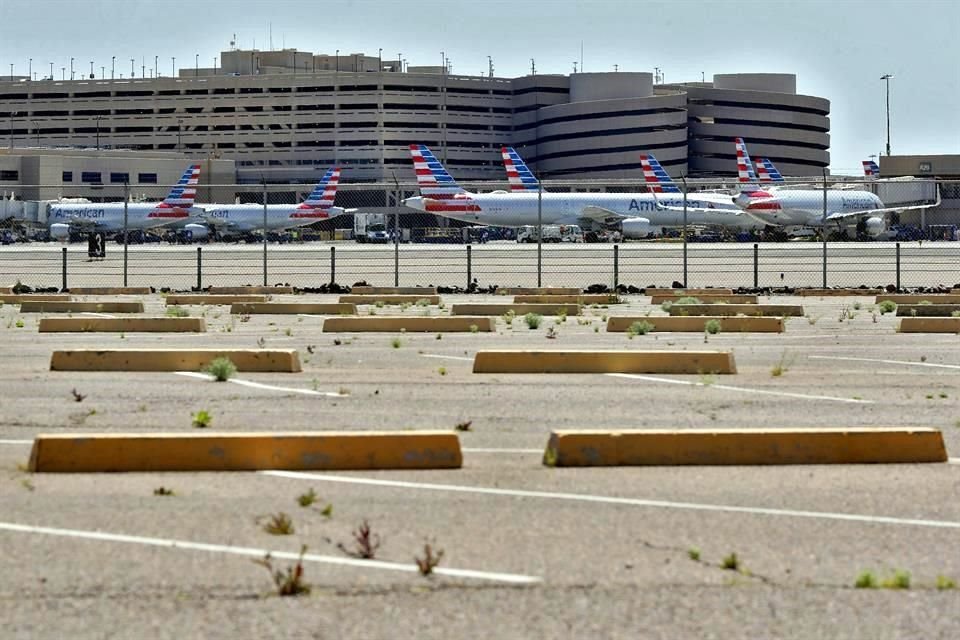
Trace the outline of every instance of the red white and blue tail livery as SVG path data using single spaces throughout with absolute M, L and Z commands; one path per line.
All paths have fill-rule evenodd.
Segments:
M 418 144 L 410 144 L 410 151 L 421 196 L 435 200 L 441 200 L 450 199 L 466 193 L 456 182 L 426 145 Z
M 735 139 L 738 175 L 738 179 L 741 184 L 748 184 L 755 185 L 757 179 L 744 139 L 739 137 Z
M 680 189 L 675 184 L 653 154 L 641 154 L 640 158 L 645 181 L 647 185 L 648 190 L 655 193 L 680 193 Z
M 539 189 L 539 184 L 537 179 L 527 166 L 519 154 L 511 147 L 502 147 L 501 151 L 503 163 L 506 171 L 511 191 L 515 192 L 536 191 Z
M 865 177 L 873 179 L 879 178 L 880 174 L 880 169 L 878 165 L 875 161 L 871 160 L 862 160 L 863 169 Z
M 763 183 L 777 182 L 778 183 L 786 181 L 769 158 L 758 158 L 756 160 L 756 170 L 759 181 Z
M 309 195 L 289 217 L 299 219 L 311 218 L 316 219 L 326 219 L 330 217 L 330 210 L 333 206 L 340 176 L 341 169 L 337 167 L 328 170 Z
M 180 219 L 188 217 L 188 212 L 194 204 L 196 195 L 196 187 L 199 181 L 201 164 L 190 165 L 163 201 L 157 204 L 147 217 L 155 219 L 160 218 Z

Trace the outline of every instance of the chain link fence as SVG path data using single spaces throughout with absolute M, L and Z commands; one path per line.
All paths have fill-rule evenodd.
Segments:
M 542 195 L 537 196 L 543 226 L 478 225 L 405 207 L 403 200 L 420 194 L 415 184 L 340 184 L 330 217 L 304 205 L 313 185 L 199 185 L 195 206 L 188 218 L 151 217 L 146 213 L 166 197 L 171 187 L 158 185 L 103 185 L 18 187 L 0 203 L 0 286 L 21 282 L 33 288 L 146 286 L 182 290 L 221 286 L 287 284 L 303 288 L 322 288 L 333 283 L 349 286 L 361 281 L 378 286 L 430 285 L 463 289 L 514 286 L 645 286 L 808 287 L 895 286 L 900 289 L 960 284 L 960 182 L 924 180 L 836 181 L 811 180 L 764 187 L 774 198 L 789 193 L 807 197 L 856 197 L 863 192 L 875 193 L 885 208 L 881 233 L 867 227 L 864 218 L 783 228 L 769 226 L 731 205 L 728 215 L 743 224 L 720 226 L 701 223 L 695 200 L 704 193 L 737 195 L 735 182 L 687 181 L 685 194 L 659 194 L 653 204 L 642 183 L 544 182 L 543 193 L 569 195 L 573 212 L 587 193 L 615 193 L 623 198 L 621 216 L 650 219 L 650 231 L 641 238 L 622 238 L 622 224 L 555 224 L 555 213 L 543 211 Z M 670 209 L 675 217 L 687 201 L 688 225 L 658 225 L 658 214 Z M 491 194 L 509 189 L 507 184 L 463 184 L 469 192 Z M 90 236 L 103 243 L 98 254 L 91 251 Z M 123 209 L 126 201 L 127 224 L 124 232 Z M 571 213 L 562 222 L 577 221 Z

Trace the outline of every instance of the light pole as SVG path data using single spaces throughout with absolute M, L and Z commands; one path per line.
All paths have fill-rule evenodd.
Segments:
M 115 77 L 115 64 L 116 56 L 112 56 L 111 61 L 111 79 L 112 81 Z
M 131 66 L 131 72 L 130 77 L 133 78 L 135 77 L 135 59 L 130 58 Z
M 95 79 L 94 66 L 94 61 L 90 60 L 90 70 L 89 79 Z
M 28 65 L 28 82 L 32 77 L 32 58 L 29 58 Z
M 339 70 L 339 49 L 335 49 L 336 67 L 336 71 L 338 74 Z
M 195 54 L 195 76 L 196 78 L 199 74 L 199 54 Z
M 49 78 L 51 81 L 54 80 L 54 64 L 55 63 L 51 62 L 49 63 L 50 67 L 50 74 Z
M 70 61 L 71 80 L 72 82 L 75 78 L 74 63 L 75 58 L 71 56 Z
M 10 79 L 11 83 L 13 81 L 14 67 L 14 63 L 10 63 Z
M 886 155 L 891 156 L 890 133 L 890 93 L 889 82 L 894 76 L 890 74 L 884 74 L 880 79 L 886 82 Z
M 382 72 L 382 48 L 378 48 L 378 72 Z
M 398 64 L 399 72 L 403 73 L 402 53 L 398 53 Z
M 154 70 L 156 77 L 160 77 L 160 72 L 158 64 L 158 57 L 160 56 L 155 55 L 155 59 Z
M 171 57 L 172 71 L 171 77 L 176 77 L 175 64 L 175 57 Z

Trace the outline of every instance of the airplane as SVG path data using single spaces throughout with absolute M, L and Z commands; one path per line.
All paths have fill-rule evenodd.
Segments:
M 511 147 L 502 147 L 501 152 L 502 158 L 507 175 L 509 184 L 512 192 L 538 191 L 539 187 L 539 182 L 517 152 Z
M 782 183 L 786 180 L 770 160 L 766 158 L 758 158 L 755 163 L 758 180 L 763 183 Z
M 112 203 L 64 203 L 51 205 L 48 214 L 50 237 L 57 239 L 67 239 L 72 232 L 89 233 L 112 233 L 124 231 L 124 203 L 110 202 Z M 143 230 L 168 224 L 173 220 L 187 219 L 195 212 L 194 203 L 201 166 L 197 164 L 189 167 L 163 201 L 156 203 L 126 203 L 127 215 L 126 230 Z
M 886 218 L 889 214 L 938 206 L 940 202 L 939 188 L 936 203 L 903 207 L 886 207 L 877 195 L 869 191 L 832 189 L 826 191 L 826 212 L 824 213 L 824 189 L 761 189 L 756 183 L 756 177 L 750 167 L 751 163 L 745 142 L 742 138 L 736 138 L 738 173 L 741 183 L 741 193 L 733 200 L 746 213 L 766 225 L 784 227 L 804 227 L 821 228 L 834 222 L 839 228 L 846 224 L 856 224 L 872 237 L 878 237 L 887 230 Z
M 880 177 L 880 169 L 878 165 L 875 161 L 871 160 L 862 160 L 863 169 L 865 177 L 872 179 L 876 179 Z
M 270 204 L 266 205 L 267 223 L 267 230 L 282 230 L 308 225 L 321 220 L 326 220 L 356 210 L 333 206 L 341 170 L 340 168 L 330 168 L 305 200 L 298 205 L 280 205 Z M 193 215 L 186 224 L 178 224 L 177 227 L 190 231 L 192 239 L 201 239 L 207 237 L 212 229 L 221 235 L 236 235 L 264 229 L 264 208 L 262 204 L 246 203 L 248 204 L 207 204 L 199 205 L 200 211 Z
M 658 227 L 682 226 L 682 216 L 677 212 L 660 209 L 654 193 L 552 193 L 527 189 L 515 192 L 471 193 L 460 187 L 426 145 L 412 144 L 410 150 L 421 195 L 405 199 L 404 204 L 410 208 L 467 222 L 504 227 L 537 226 L 539 201 L 540 219 L 544 225 L 577 225 L 585 229 L 598 229 L 626 223 L 624 235 L 644 237 Z M 733 217 L 737 209 L 730 197 L 719 194 L 692 194 L 687 197 L 689 207 L 688 224 L 744 225 L 743 216 Z M 682 207 L 683 199 L 671 194 L 658 202 Z

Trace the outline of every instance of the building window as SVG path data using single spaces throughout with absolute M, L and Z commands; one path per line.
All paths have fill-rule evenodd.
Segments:
M 85 183 L 102 183 L 102 176 L 100 172 L 82 172 L 81 177 L 81 181 Z
M 129 173 L 122 173 L 112 172 L 110 175 L 110 183 L 129 183 Z
M 72 182 L 73 180 L 73 172 L 71 171 L 63 171 L 62 174 L 62 182 Z
M 919 162 L 919 173 L 932 173 L 932 162 Z
M 138 182 L 141 184 L 157 184 L 158 180 L 156 173 L 138 173 Z
M 17 181 L 19 178 L 19 174 L 18 170 L 0 170 L 0 181 Z

